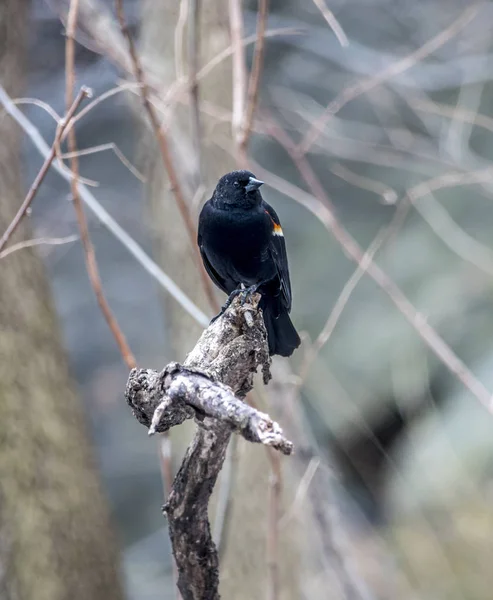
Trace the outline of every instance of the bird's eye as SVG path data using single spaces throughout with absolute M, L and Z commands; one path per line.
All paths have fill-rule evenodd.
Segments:
M 241 184 L 237 181 L 235 181 L 233 185 L 236 187 L 239 187 L 240 185 Z

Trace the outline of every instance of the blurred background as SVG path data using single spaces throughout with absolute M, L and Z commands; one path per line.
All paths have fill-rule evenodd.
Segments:
M 259 6 L 247 0 L 124 0 L 125 17 L 143 63 L 155 107 L 171 144 L 174 160 L 194 222 L 219 176 L 241 164 L 266 181 L 262 194 L 280 215 L 287 243 L 294 297 L 292 318 L 304 341 L 291 361 L 275 361 L 273 383 L 257 392 L 262 406 L 285 427 L 300 450 L 296 458 L 282 458 L 283 495 L 277 524 L 268 513 L 270 463 L 264 449 L 238 442 L 231 451 L 220 487 L 228 505 L 219 528 L 223 598 L 474 600 L 490 598 L 493 584 L 493 418 L 483 404 L 493 386 L 493 242 L 493 109 L 492 4 L 467 0 L 270 0 L 257 108 L 247 152 L 241 148 L 237 106 L 247 105 L 240 78 L 254 63 Z M 176 471 L 193 427 L 173 431 L 171 443 L 149 439 L 124 402 L 123 394 L 128 370 L 99 307 L 87 275 L 69 184 L 52 169 L 40 188 L 26 221 L 11 242 L 47 237 L 53 241 L 0 256 L 0 406 L 4 406 L 0 429 L 0 588 L 7 598 L 122 598 L 148 600 L 176 598 L 163 506 L 163 456 L 172 448 L 172 466 Z M 155 136 L 143 108 L 111 0 L 79 0 L 76 36 L 76 92 L 83 84 L 93 89 L 93 105 L 76 124 L 78 149 L 94 149 L 80 157 L 80 175 L 98 184 L 87 188 L 115 220 L 210 317 L 214 313 L 195 269 L 189 240 L 170 188 Z M 139 366 L 160 369 L 171 360 L 183 360 L 202 329 L 91 211 L 85 210 L 104 292 Z M 58 118 L 65 113 L 65 27 L 70 2 L 63 0 L 4 0 L 0 13 L 0 83 L 50 146 Z M 5 230 L 44 161 L 34 143 L 0 107 L 0 235 Z M 357 267 L 348 239 L 373 256 L 393 285 Z M 272 585 L 266 541 L 274 529 L 279 532 L 279 591 Z M 429 325 L 452 352 L 439 353 L 426 340 Z M 186 83 L 198 73 L 198 103 Z M 410 319 L 406 298 L 421 315 Z M 337 219 L 334 233 L 328 213 Z

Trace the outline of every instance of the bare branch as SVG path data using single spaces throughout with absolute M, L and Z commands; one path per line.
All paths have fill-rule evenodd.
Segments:
M 85 97 L 89 97 L 91 93 L 89 88 L 83 87 L 79 92 L 76 98 L 68 110 L 65 117 L 61 122 L 56 132 L 54 141 L 37 176 L 31 186 L 22 204 L 14 218 L 0 239 L 0 252 L 4 248 L 11 236 L 18 227 L 25 215 L 36 195 L 56 155 L 56 148 L 65 130 L 80 104 Z M 5 105 L 6 100 L 12 102 L 1 85 L 0 87 L 0 102 Z
M 248 95 L 245 119 L 240 146 L 240 152 L 245 153 L 247 148 L 253 125 L 255 113 L 257 107 L 259 91 L 263 68 L 265 47 L 265 35 L 268 13 L 268 0 L 260 0 L 257 22 L 257 38 L 254 55 L 253 64 L 248 86 Z
M 190 241 L 196 266 L 200 275 L 202 283 L 211 307 L 215 310 L 219 307 L 214 293 L 211 282 L 204 269 L 196 242 L 196 228 L 188 205 L 185 199 L 173 161 L 171 150 L 168 140 L 161 126 L 153 105 L 149 99 L 150 91 L 145 79 L 143 70 L 125 19 L 122 0 L 116 0 L 117 14 L 121 30 L 127 41 L 134 75 L 136 80 L 140 85 L 141 98 L 156 137 L 164 164 L 170 181 L 170 186 L 186 228 Z
M 63 245 L 75 241 L 80 238 L 76 235 L 71 235 L 61 238 L 51 238 L 47 237 L 30 239 L 25 241 L 10 245 L 8 248 L 0 252 L 0 259 L 2 259 L 16 251 L 23 249 L 40 245 L 51 245 L 49 246 Z
M 480 7 L 480 3 L 467 8 L 449 27 L 442 31 L 415 51 L 398 61 L 393 63 L 374 76 L 358 82 L 342 91 L 327 107 L 323 115 L 314 122 L 297 148 L 300 153 L 306 153 L 317 138 L 329 119 L 348 103 L 360 95 L 369 91 L 389 79 L 404 72 L 412 67 L 418 62 L 435 51 L 446 43 L 463 29 L 476 15 Z
M 186 0 L 190 3 L 189 10 L 188 37 L 188 76 L 190 108 L 190 124 L 191 140 L 193 145 L 194 151 L 193 155 L 195 163 L 195 169 L 197 177 L 198 189 L 203 185 L 202 168 L 202 135 L 201 114 L 199 101 L 198 62 L 200 39 L 200 29 L 199 24 L 200 18 L 201 0 Z
M 183 366 L 171 362 L 161 373 L 150 370 L 131 370 L 125 395 L 137 419 L 148 428 L 154 424 L 156 431 L 165 431 L 187 419 L 196 417 L 197 431 L 174 482 L 170 496 L 164 508 L 168 518 L 173 551 L 179 572 L 178 585 L 184 600 L 219 599 L 218 557 L 211 535 L 207 512 L 212 490 L 222 466 L 231 433 L 235 431 L 249 441 L 262 443 L 289 455 L 294 447 L 284 436 L 281 427 L 265 415 L 241 400 L 252 387 L 254 374 L 258 367 L 262 368 L 265 383 L 270 377 L 270 363 L 262 314 L 257 308 L 260 296 L 256 295 L 252 304 L 241 305 L 241 301 L 237 298 L 228 310 L 205 331 Z
M 143 249 L 119 224 L 98 201 L 88 188 L 79 182 L 78 187 L 81 198 L 97 218 L 123 245 L 152 277 L 203 327 L 207 327 L 209 319 L 159 266 Z M 39 131 L 15 105 L 3 88 L 0 85 L 0 102 L 8 114 L 21 126 L 42 156 L 47 159 L 50 153 L 50 148 Z M 64 169 L 56 162 L 52 162 L 53 169 L 64 179 L 69 182 L 72 176 L 69 170 Z
M 231 37 L 232 41 L 233 65 L 233 81 L 232 122 L 233 136 L 239 148 L 242 132 L 243 120 L 245 117 L 245 106 L 247 83 L 247 76 L 244 44 L 242 43 L 244 27 L 243 25 L 242 4 L 241 0 L 229 0 L 229 13 Z
M 82 149 L 78 149 L 75 153 L 69 152 L 61 154 L 61 159 L 67 159 L 75 156 L 80 157 L 104 151 L 111 150 L 120 161 L 137 179 L 143 183 L 145 183 L 146 179 L 142 173 L 127 159 L 116 143 L 112 142 L 102 144 Z
M 128 368 L 135 368 L 136 360 L 116 319 L 108 303 L 104 294 L 94 249 L 90 236 L 82 202 L 77 184 L 79 169 L 75 131 L 73 127 L 68 132 L 68 147 L 72 155 L 70 159 L 72 175 L 70 183 L 73 200 L 83 248 L 88 276 L 100 308 L 120 351 L 123 359 Z M 66 61 L 66 102 L 68 107 L 72 102 L 75 81 L 75 43 L 74 38 L 77 20 L 79 0 L 71 0 L 67 21 L 67 33 L 65 57 Z
M 341 46 L 346 47 L 349 45 L 349 41 L 343 29 L 331 10 L 327 7 L 324 0 L 313 0 L 315 4 L 319 10 L 333 32 L 339 42 Z
M 418 312 L 394 281 L 374 262 L 370 261 L 366 268 L 366 272 L 389 297 L 395 306 L 412 326 L 426 344 L 451 372 L 476 398 L 489 412 L 493 412 L 493 398 L 487 388 L 483 385 L 430 324 L 424 314 Z M 272 135 L 285 149 L 290 156 L 311 191 L 311 195 L 291 184 L 287 186 L 298 201 L 317 217 L 332 234 L 348 257 L 359 265 L 363 262 L 364 253 L 355 240 L 336 218 L 331 201 L 313 170 L 303 154 L 299 154 L 298 149 L 287 133 L 274 123 L 270 123 L 265 125 Z
M 355 173 L 340 163 L 335 163 L 331 168 L 332 173 L 349 183 L 355 186 L 369 191 L 381 196 L 382 200 L 384 204 L 395 204 L 398 198 L 397 192 L 387 185 L 381 182 L 359 174 Z

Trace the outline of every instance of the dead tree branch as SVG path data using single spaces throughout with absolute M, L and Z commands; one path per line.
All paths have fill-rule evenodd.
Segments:
M 242 306 L 238 298 L 226 312 L 206 329 L 183 365 L 171 363 L 161 372 L 144 369 L 133 369 L 129 376 L 126 391 L 126 398 L 137 420 L 149 428 L 149 433 L 164 432 L 190 418 L 195 418 L 198 427 L 193 441 L 175 478 L 169 498 L 164 508 L 168 518 L 170 537 L 179 575 L 178 586 L 184 600 L 219 599 L 218 555 L 211 536 L 208 518 L 208 505 L 214 485 L 222 467 L 228 443 L 233 432 L 237 432 L 249 441 L 261 443 L 274 448 L 287 455 L 291 454 L 294 445 L 284 437 L 281 427 L 267 415 L 246 404 L 242 399 L 252 388 L 254 374 L 260 366 L 265 384 L 270 380 L 270 360 L 266 343 L 266 335 L 261 312 L 257 310 L 258 295 L 252 303 Z

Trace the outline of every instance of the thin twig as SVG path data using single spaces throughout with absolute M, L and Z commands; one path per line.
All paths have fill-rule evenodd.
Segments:
M 269 483 L 267 534 L 266 543 L 267 563 L 269 578 L 269 600 L 278 600 L 280 591 L 279 544 L 279 527 L 281 515 L 282 479 L 282 472 L 279 457 L 268 448 L 266 448 L 267 456 L 271 470 Z M 247 398 L 249 404 L 253 407 L 258 410 L 260 405 L 267 405 L 267 397 L 264 388 L 257 386 L 250 393 Z
M 240 145 L 240 152 L 245 154 L 251 134 L 256 110 L 258 102 L 258 98 L 263 68 L 265 48 L 265 35 L 268 13 L 269 0 L 259 0 L 259 7 L 257 21 L 257 39 L 254 52 L 253 64 L 248 85 L 248 94 L 246 112 Z
M 203 312 L 197 306 L 142 248 L 119 224 L 106 210 L 87 187 L 78 181 L 79 195 L 98 220 L 132 255 L 139 263 L 182 307 L 193 319 L 203 327 L 207 327 L 211 319 Z M 50 153 L 50 148 L 39 131 L 27 117 L 17 108 L 4 89 L 0 85 L 0 102 L 8 114 L 20 125 L 41 155 L 47 160 Z M 53 162 L 52 167 L 65 181 L 70 182 L 72 176 L 70 171 L 62 168 L 57 162 Z
M 75 130 L 72 126 L 68 134 L 68 144 L 69 150 L 73 155 L 70 160 L 72 174 L 71 181 L 71 190 L 83 248 L 88 275 L 99 305 L 118 346 L 122 355 L 123 360 L 129 369 L 136 368 L 136 360 L 116 319 L 104 295 L 93 246 L 91 241 L 77 182 L 79 169 L 78 162 Z M 75 44 L 74 40 L 77 18 L 79 0 L 71 0 L 67 21 L 65 56 L 66 64 L 66 103 L 68 107 L 72 103 L 75 80 Z
M 269 596 L 270 600 L 278 600 L 280 596 L 280 578 L 279 555 L 279 526 L 281 511 L 282 479 L 281 464 L 279 455 L 270 448 L 267 448 L 271 469 L 269 491 L 269 505 L 268 514 L 269 524 L 267 538 L 267 564 L 269 572 L 269 584 L 270 582 Z
M 365 189 L 382 197 L 383 202 L 388 205 L 395 204 L 398 198 L 397 192 L 387 185 L 381 182 L 356 173 L 352 171 L 340 163 L 335 163 L 330 169 L 336 176 L 353 185 L 362 189 Z
M 37 106 L 37 107 L 42 109 L 52 117 L 54 121 L 58 124 L 62 118 L 49 104 L 37 98 L 25 97 L 12 99 L 16 105 L 20 105 L 24 104 Z
M 493 166 L 468 173 L 447 173 L 416 185 L 407 192 L 406 197 L 428 224 L 434 232 L 450 249 L 464 260 L 469 262 L 489 275 L 493 275 L 493 251 L 487 246 L 479 242 L 458 226 L 445 208 L 434 197 L 432 192 L 437 190 L 466 185 L 493 183 Z M 428 196 L 427 200 L 423 202 L 418 201 Z
M 346 47 L 349 45 L 349 41 L 342 27 L 336 18 L 333 13 L 326 5 L 324 0 L 312 0 L 317 7 L 326 21 L 341 45 L 341 46 Z
M 493 133 L 493 118 L 487 116 L 481 113 L 464 108 L 434 102 L 430 100 L 423 100 L 418 98 L 412 100 L 412 108 L 416 110 L 438 115 L 444 117 L 459 119 L 470 124 L 482 127 Z
M 80 238 L 76 235 L 71 235 L 61 238 L 52 238 L 46 237 L 40 238 L 36 238 L 13 244 L 6 249 L 0 252 L 0 260 L 4 258 L 10 254 L 19 250 L 40 245 L 48 245 L 53 246 L 66 244 L 75 241 Z
M 68 159 L 74 156 L 80 157 L 104 151 L 111 150 L 124 166 L 138 179 L 143 183 L 146 183 L 146 178 L 125 156 L 115 142 L 110 142 L 83 149 L 78 149 L 76 153 L 69 152 L 60 154 L 62 159 Z
M 304 382 L 307 376 L 311 366 L 322 349 L 328 342 L 334 330 L 351 295 L 368 268 L 376 253 L 387 239 L 388 228 L 382 228 L 368 248 L 361 262 L 344 286 L 323 328 L 314 343 L 307 351 L 299 371 L 299 380 L 297 384 L 299 388 Z
M 378 74 L 358 82 L 346 88 L 327 106 L 324 112 L 312 125 L 298 146 L 297 151 L 302 154 L 307 152 L 315 141 L 330 118 L 334 115 L 344 106 L 359 96 L 373 89 L 385 81 L 402 73 L 409 69 L 442 46 L 461 31 L 476 15 L 481 5 L 477 4 L 466 9 L 451 25 L 410 54 L 385 68 Z
M 185 75 L 184 68 L 184 51 L 183 44 L 184 32 L 188 17 L 189 4 L 189 0 L 180 0 L 180 4 L 177 23 L 174 32 L 174 48 L 175 74 L 177 79 L 183 79 Z
M 232 126 L 233 136 L 238 148 L 241 140 L 243 120 L 245 117 L 245 106 L 247 83 L 247 74 L 245 54 L 245 47 L 242 42 L 244 27 L 243 23 L 242 4 L 241 0 L 229 0 L 229 14 L 233 59 L 233 73 L 232 90 L 233 94 L 232 107 Z
M 190 111 L 190 127 L 192 144 L 194 149 L 195 172 L 197 176 L 197 184 L 199 188 L 203 184 L 202 167 L 202 135 L 201 116 L 199 100 L 198 65 L 198 61 L 200 42 L 200 20 L 201 0 L 186 0 L 190 3 L 189 8 L 188 30 L 187 34 L 188 38 L 188 75 L 189 89 Z
M 366 272 L 373 280 L 389 297 L 398 310 L 414 328 L 421 338 L 450 371 L 478 400 L 488 411 L 493 413 L 493 399 L 489 391 L 475 376 L 428 322 L 426 316 L 418 312 L 394 281 L 375 263 L 370 261 L 366 268 Z M 298 201 L 317 217 L 332 234 L 349 258 L 359 265 L 363 263 L 364 253 L 357 243 L 336 218 L 329 198 L 319 180 L 304 155 L 300 155 L 295 144 L 288 134 L 276 124 L 271 121 L 266 126 L 272 135 L 288 153 L 311 191 L 311 195 L 294 186 L 290 186 L 298 191 L 294 194 Z
M 123 0 L 115 0 L 118 19 L 123 34 L 127 41 L 135 78 L 140 85 L 141 98 L 157 140 L 170 183 L 170 187 L 185 225 L 189 237 L 196 266 L 199 271 L 204 289 L 211 307 L 215 310 L 219 307 L 213 289 L 212 284 L 204 269 L 196 242 L 196 230 L 191 213 L 185 199 L 173 161 L 170 147 L 166 135 L 161 127 L 153 105 L 149 99 L 149 88 L 144 77 L 144 73 L 125 19 L 123 8 Z
M 125 91 L 129 91 L 133 92 L 135 88 L 140 89 L 142 84 L 135 82 L 124 82 L 100 95 L 92 102 L 87 105 L 73 120 L 75 122 L 84 117 L 94 106 L 111 97 L 117 94 Z M 210 59 L 208 63 L 201 68 L 197 74 L 197 81 L 200 81 L 206 77 L 217 67 L 224 61 L 228 59 L 233 53 L 232 46 L 229 46 Z M 165 107 L 173 103 L 179 101 L 182 95 L 186 92 L 189 81 L 185 80 L 177 80 L 170 85 L 166 95 L 162 103 Z M 272 29 L 265 32 L 265 38 L 272 38 L 287 35 L 299 35 L 304 32 L 299 28 L 288 27 Z M 258 35 L 254 34 L 241 39 L 243 46 L 248 46 L 256 41 Z
M 82 87 L 77 96 L 67 111 L 66 115 L 57 128 L 53 144 L 41 168 L 31 186 L 21 206 L 13 219 L 0 239 L 0 252 L 4 249 L 9 239 L 16 230 L 24 217 L 36 195 L 56 155 L 56 148 L 62 135 L 83 99 L 90 96 L 90 88 Z M 4 89 L 0 85 L 0 100 L 3 104 L 6 96 L 8 97 Z

